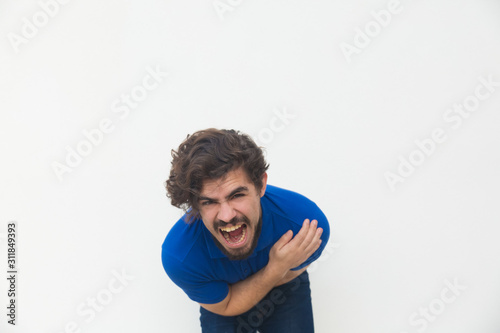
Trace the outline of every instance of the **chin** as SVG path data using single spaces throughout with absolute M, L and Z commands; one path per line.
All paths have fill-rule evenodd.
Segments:
M 257 245 L 259 237 L 261 232 L 262 226 L 262 221 L 260 218 L 254 230 L 249 231 L 248 225 L 244 223 L 244 225 L 240 228 L 243 229 L 239 238 L 231 239 L 228 241 L 227 239 L 220 230 L 218 236 L 211 234 L 214 241 L 218 248 L 231 260 L 243 260 L 249 257 L 254 251 Z
M 231 248 L 225 248 L 225 251 L 223 251 L 227 257 L 231 260 L 243 260 L 247 258 L 252 254 L 254 249 L 247 246 L 246 247 L 237 249 Z

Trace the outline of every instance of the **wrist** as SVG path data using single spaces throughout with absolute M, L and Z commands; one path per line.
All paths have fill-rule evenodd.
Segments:
M 266 275 L 275 283 L 279 281 L 284 278 L 288 270 L 282 268 L 277 265 L 272 264 L 271 260 L 265 267 L 264 270 Z

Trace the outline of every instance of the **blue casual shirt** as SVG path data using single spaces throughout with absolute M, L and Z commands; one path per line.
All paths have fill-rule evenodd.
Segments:
M 310 264 L 320 256 L 329 238 L 330 230 L 327 218 L 314 202 L 297 193 L 267 184 L 265 195 L 261 197 L 262 219 L 262 230 L 256 247 L 253 253 L 245 260 L 229 260 L 215 244 L 210 232 L 205 226 L 200 218 L 189 224 L 185 223 L 184 216 L 171 228 L 162 246 L 162 260 L 163 266 L 170 279 L 186 293 L 191 300 L 206 304 L 215 304 L 225 299 L 229 291 L 228 285 L 243 280 L 261 269 L 268 264 L 270 250 L 277 240 L 290 229 L 296 235 L 300 230 L 305 219 L 318 220 L 318 227 L 323 228 L 322 241 L 319 249 L 301 265 L 292 270 L 298 270 Z

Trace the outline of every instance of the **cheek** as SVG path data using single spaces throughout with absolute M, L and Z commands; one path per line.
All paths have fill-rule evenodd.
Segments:
M 240 204 L 242 205 L 238 205 L 237 210 L 251 220 L 255 219 L 256 215 L 258 218 L 259 213 L 259 209 L 260 207 L 257 202 L 256 202 L 251 201 Z
M 215 216 L 209 212 L 206 212 L 206 211 L 202 213 L 200 211 L 201 218 L 206 227 L 211 230 L 213 227 L 213 225 L 215 220 Z
M 242 201 L 234 204 L 233 208 L 239 212 L 247 216 L 250 214 L 251 216 L 251 214 L 254 209 L 253 203 L 249 201 Z

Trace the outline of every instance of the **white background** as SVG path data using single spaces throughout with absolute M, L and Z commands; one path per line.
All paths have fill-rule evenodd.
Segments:
M 230 1 L 231 10 L 219 14 L 210 0 L 198 1 L 67 1 L 44 23 L 40 1 L 0 1 L 0 267 L 6 276 L 6 234 L 8 221 L 18 221 L 18 267 L 17 326 L 7 325 L 7 280 L 0 279 L 0 332 L 200 332 L 198 306 L 168 279 L 159 260 L 163 238 L 182 213 L 169 204 L 164 186 L 170 167 L 170 150 L 177 147 L 187 134 L 206 127 L 234 128 L 250 134 L 265 146 L 269 164 L 269 183 L 297 191 L 314 200 L 328 216 L 332 227 L 329 251 L 310 273 L 316 332 L 369 333 L 433 332 L 446 333 L 497 333 L 500 329 L 500 249 L 499 238 L 500 90 L 498 86 L 456 129 L 443 118 L 448 109 L 474 95 L 481 78 L 500 82 L 500 2 L 493 0 L 401 0 L 399 10 L 379 32 L 372 13 L 387 9 L 389 1 Z M 53 162 L 64 164 L 68 151 L 86 139 L 81 131 L 94 129 L 107 117 L 114 126 L 79 164 L 58 179 Z M 415 140 L 426 140 L 437 127 L 447 135 L 414 171 L 391 189 L 384 173 L 397 173 L 400 163 L 418 149 Z M 126 118 L 113 111 L 113 103 L 142 83 L 149 67 L 169 73 Z M 340 45 L 353 44 L 367 26 L 372 28 L 369 45 L 346 57 Z M 107 302 L 91 319 L 76 310 L 98 295 Z M 424 324 L 412 324 L 409 317 L 432 305 L 438 314 Z M 38 29 L 16 46 L 12 41 L 38 13 Z M 446 281 L 464 286 L 452 302 L 443 303 L 440 295 L 447 292 Z M 129 278 L 117 294 L 107 291 L 115 273 L 125 272 Z M 283 110 L 294 116 L 285 122 L 272 120 Z

